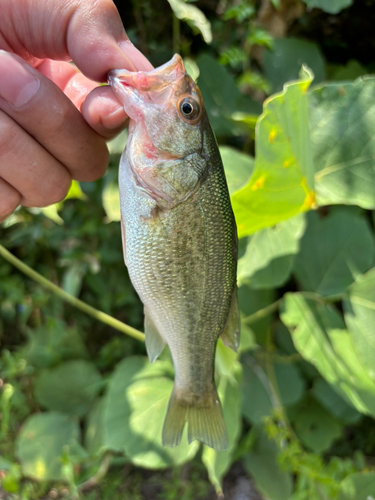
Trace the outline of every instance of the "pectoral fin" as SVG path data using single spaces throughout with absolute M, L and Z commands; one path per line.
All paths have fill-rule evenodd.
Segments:
M 231 348 L 235 352 L 237 352 L 239 346 L 240 340 L 240 317 L 238 304 L 237 293 L 237 287 L 233 293 L 232 299 L 228 315 L 227 321 L 221 336 L 223 342 L 226 346 Z
M 127 266 L 126 255 L 126 246 L 125 231 L 125 227 L 123 222 L 121 219 L 121 229 L 122 241 L 123 253 L 125 265 Z
M 146 308 L 144 310 L 144 318 L 145 338 L 146 346 L 149 359 L 152 364 L 155 361 L 162 351 L 166 343 L 159 332 L 151 318 Z

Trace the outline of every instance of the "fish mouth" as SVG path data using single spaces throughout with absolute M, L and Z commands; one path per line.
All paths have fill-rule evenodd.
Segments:
M 181 56 L 175 54 L 171 60 L 163 65 L 153 70 L 147 72 L 141 71 L 137 72 L 133 72 L 123 69 L 111 70 L 108 74 L 108 82 L 119 100 L 123 105 L 126 112 L 131 119 L 138 121 L 144 113 L 139 114 L 147 104 L 160 104 L 166 101 L 172 95 L 176 82 L 187 75 Z

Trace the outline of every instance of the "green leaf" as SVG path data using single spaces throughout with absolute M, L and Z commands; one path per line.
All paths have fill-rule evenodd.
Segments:
M 87 416 L 85 424 L 85 430 L 84 439 L 85 447 L 89 453 L 89 454 L 94 455 L 100 453 L 104 447 L 104 411 L 105 405 L 104 398 L 99 398 L 95 403 L 91 410 Z
M 338 500 L 375 500 L 375 472 L 357 472 L 350 475 L 343 480 L 340 485 L 338 496 Z
M 239 386 L 237 381 L 228 377 L 221 377 L 218 387 L 218 392 L 222 404 L 224 419 L 226 423 L 228 434 L 228 450 L 224 451 L 216 451 L 204 445 L 202 456 L 202 460 L 207 469 L 210 481 L 214 486 L 217 492 L 221 492 L 221 480 L 231 465 L 233 453 L 240 435 L 241 427 L 241 406 Z
M 357 422 L 361 418 L 361 414 L 357 411 L 335 392 L 329 384 L 324 379 L 320 378 L 314 381 L 312 393 L 317 401 L 329 411 L 332 415 L 348 424 Z
M 231 119 L 232 114 L 238 111 L 254 114 L 259 114 L 261 110 L 260 105 L 254 101 L 241 95 L 235 81 L 226 68 L 221 65 L 211 56 L 204 54 L 198 57 L 197 62 L 200 72 L 198 84 L 201 91 L 212 128 L 217 136 L 237 134 L 242 134 L 242 128 L 234 123 Z
M 212 43 L 212 37 L 211 24 L 203 13 L 199 8 L 194 5 L 187 3 L 183 0 L 168 0 L 169 3 L 175 15 L 178 19 L 186 21 L 190 25 L 201 33 L 203 38 L 207 44 Z
M 236 218 L 240 238 L 251 234 L 260 229 L 274 225 L 312 207 L 314 203 L 313 169 L 306 92 L 312 80 L 312 76 L 305 68 L 301 74 L 300 80 L 286 84 L 283 92 L 274 96 L 266 101 L 263 113 L 257 122 L 256 131 L 256 148 L 255 168 L 248 184 L 232 196 L 232 204 Z
M 354 80 L 368 73 L 368 70 L 358 61 L 354 59 L 350 59 L 346 64 L 347 65 L 331 64 L 327 65 L 327 79 L 331 81 L 335 81 Z
M 312 399 L 308 399 L 293 415 L 292 423 L 298 436 L 304 445 L 316 453 L 321 453 L 329 449 L 333 441 L 341 436 L 343 429 L 343 425 L 318 403 Z
M 83 192 L 78 181 L 74 180 L 73 180 L 71 184 L 70 188 L 67 194 L 62 203 L 67 200 L 70 199 L 76 199 L 85 200 L 88 198 L 87 197 Z
M 294 272 L 298 281 L 304 289 L 314 291 L 326 296 L 343 293 L 350 284 L 362 273 L 368 270 L 374 263 L 375 244 L 373 235 L 366 220 L 361 216 L 349 211 L 338 210 L 325 217 L 321 217 L 316 213 L 307 213 L 307 227 L 300 244 L 300 251 L 294 261 Z
M 349 401 L 358 411 L 367 414 L 375 415 L 375 385 L 366 372 L 355 353 L 349 334 L 346 330 L 342 317 L 335 308 L 312 299 L 308 299 L 297 293 L 295 294 L 287 293 L 284 297 L 281 314 L 281 319 L 290 330 L 295 347 L 304 358 L 315 366 L 324 378 L 340 396 Z
M 75 447 L 79 438 L 79 427 L 77 422 L 68 416 L 57 412 L 49 412 L 32 415 L 28 418 L 22 428 L 17 440 L 17 453 L 20 460 L 24 475 L 38 480 L 59 480 L 64 479 L 62 455 L 70 447 Z
M 226 178 L 229 190 L 231 195 L 245 185 L 248 181 L 252 173 L 254 166 L 254 159 L 250 156 L 239 151 L 231 147 L 226 146 L 222 146 L 219 148 L 225 171 Z
M 54 368 L 42 371 L 35 381 L 35 397 L 39 403 L 50 410 L 61 411 L 76 416 L 82 416 L 89 411 L 101 387 L 102 379 L 100 375 L 93 364 L 87 361 L 81 360 L 72 360 L 64 363 Z
M 316 84 L 325 79 L 325 62 L 318 45 L 312 42 L 293 38 L 280 38 L 274 40 L 272 49 L 265 51 L 263 67 L 266 79 L 272 86 L 272 93 L 282 91 L 283 83 L 298 79 L 299 72 L 302 65 L 307 65 L 315 76 L 314 80 Z
M 375 126 L 375 78 L 366 77 L 353 83 L 328 84 L 315 89 L 309 94 L 309 111 L 312 147 L 316 172 L 315 177 L 317 201 L 319 205 L 336 204 L 355 204 L 367 209 L 375 209 L 375 171 L 374 167 L 375 149 L 375 137 L 373 133 Z
M 126 129 L 123 131 L 113 139 L 107 143 L 107 146 L 109 151 L 111 155 L 121 155 L 123 152 L 125 148 L 127 140 L 128 134 L 128 129 Z
M 292 493 L 292 479 L 290 474 L 281 470 L 278 464 L 277 457 L 277 448 L 274 442 L 268 439 L 261 426 L 254 426 L 253 431 L 255 435 L 255 444 L 251 450 L 244 458 L 245 467 L 254 480 L 256 485 L 260 492 L 270 500 L 289 500 Z
M 237 274 L 239 282 L 246 282 L 253 288 L 274 288 L 282 285 L 288 280 L 292 267 L 295 255 L 299 249 L 299 241 L 305 229 L 305 220 L 301 213 L 287 221 L 281 222 L 272 228 L 266 228 L 249 237 L 245 253 L 238 261 L 238 272 Z
M 179 446 L 174 448 L 163 447 L 161 442 L 162 428 L 170 395 L 173 387 L 173 381 L 171 377 L 173 370 L 169 363 L 157 361 L 151 365 L 145 357 L 132 356 L 119 363 L 110 379 L 107 395 L 105 399 L 104 418 L 104 443 L 107 448 L 126 453 L 134 465 L 152 469 L 161 468 L 186 462 L 194 456 L 199 445 L 196 441 L 188 446 L 186 428 Z
M 353 0 L 302 0 L 309 8 L 317 8 L 321 9 L 325 12 L 332 14 L 337 14 L 342 10 L 352 5 Z
M 242 388 L 243 396 L 242 411 L 244 416 L 252 423 L 257 424 L 261 423 L 264 417 L 271 415 L 272 411 L 280 406 L 281 402 L 286 406 L 298 402 L 303 395 L 305 386 L 304 382 L 299 373 L 298 369 L 293 364 L 279 363 L 274 363 L 273 368 L 277 385 L 276 392 L 272 386 L 264 369 L 250 357 L 246 357 L 243 361 L 243 375 Z M 279 393 L 281 401 L 278 398 Z
M 349 288 L 349 293 L 348 297 L 344 302 L 344 313 L 346 323 L 356 352 L 360 361 L 364 366 L 370 376 L 375 382 L 375 368 L 374 364 L 375 356 L 375 268 L 363 275 L 358 277 L 357 281 Z

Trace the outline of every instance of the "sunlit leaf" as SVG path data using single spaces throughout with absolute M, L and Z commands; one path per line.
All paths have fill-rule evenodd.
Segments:
M 212 37 L 211 24 L 203 13 L 199 8 L 194 5 L 187 3 L 183 0 L 168 0 L 169 3 L 175 15 L 178 19 L 186 21 L 190 25 L 201 33 L 203 38 L 207 44 L 211 43 Z
M 62 413 L 54 412 L 49 412 L 31 415 L 24 424 L 17 440 L 17 453 L 20 460 L 23 472 L 25 476 L 40 480 L 57 480 L 66 479 L 63 469 L 62 455 L 69 447 L 76 446 L 79 438 L 79 427 L 77 421 Z
M 226 146 L 222 146 L 219 148 L 224 167 L 229 190 L 231 195 L 245 185 L 248 181 L 252 173 L 254 166 L 254 159 L 250 156 L 239 151 L 231 147 Z
M 120 201 L 119 194 L 119 187 L 117 181 L 113 179 L 114 180 L 108 180 L 103 188 L 102 197 L 103 206 L 106 213 L 106 218 L 107 222 L 117 221 L 121 221 Z
M 325 217 L 321 217 L 316 213 L 312 212 L 307 214 L 307 227 L 304 235 L 300 243 L 300 251 L 294 261 L 294 272 L 297 279 L 304 289 L 318 292 L 323 295 L 333 295 L 342 293 L 361 274 L 374 265 L 375 255 L 375 244 L 374 237 L 365 218 L 350 211 L 337 210 Z
M 375 268 L 373 268 L 367 273 L 358 277 L 357 281 L 349 288 L 349 294 L 344 303 L 345 320 L 356 352 L 361 362 L 366 368 L 370 376 L 375 382 L 375 279 Z
M 344 82 L 327 84 L 313 90 L 309 96 L 309 109 L 312 147 L 316 172 L 315 176 L 317 201 L 319 205 L 336 204 L 353 204 L 369 209 L 375 208 L 375 136 L 373 132 L 375 125 L 375 78 L 366 77 L 353 83 Z
M 239 282 L 246 282 L 253 288 L 273 288 L 283 285 L 287 280 L 290 275 L 295 255 L 299 249 L 299 241 L 305 229 L 305 220 L 303 215 L 300 214 L 290 219 L 279 223 L 274 228 L 266 228 L 257 232 L 255 235 L 248 237 L 247 247 L 245 252 L 238 261 L 238 278 Z
M 199 446 L 197 440 L 188 446 L 186 427 L 179 446 L 172 448 L 163 447 L 161 442 L 162 428 L 173 383 L 171 376 L 172 367 L 169 363 L 157 361 L 150 365 L 148 358 L 131 356 L 119 363 L 109 382 L 108 394 L 105 399 L 104 418 L 104 444 L 108 448 L 125 453 L 135 465 L 152 469 L 166 467 L 185 462 L 194 456 Z
M 232 204 L 237 222 L 239 237 L 249 235 L 262 228 L 271 226 L 300 212 L 310 209 L 314 204 L 313 168 L 308 119 L 307 98 L 306 93 L 313 76 L 305 69 L 301 72 L 301 80 L 287 84 L 283 92 L 274 96 L 266 101 L 263 114 L 257 122 L 256 135 L 256 147 L 255 168 L 248 184 L 232 196 Z
M 306 298 L 301 294 L 287 293 L 285 297 L 281 313 L 281 319 L 290 330 L 295 347 L 302 357 L 314 365 L 325 379 L 345 400 L 350 402 L 358 411 L 367 414 L 375 415 L 375 384 L 369 376 L 356 355 L 350 336 L 346 329 L 342 317 L 334 307 L 322 303 L 318 300 Z

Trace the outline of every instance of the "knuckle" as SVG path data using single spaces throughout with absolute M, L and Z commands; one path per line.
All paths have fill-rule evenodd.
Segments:
M 43 191 L 43 194 L 38 203 L 33 206 L 45 207 L 59 202 L 63 200 L 66 196 L 69 190 L 71 183 L 71 178 L 67 172 L 66 174 L 62 175 L 59 179 L 52 183 L 46 191 Z
M 3 221 L 13 213 L 20 203 L 21 199 L 21 195 L 13 189 L 8 189 L 0 198 L 0 221 Z

